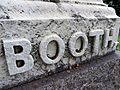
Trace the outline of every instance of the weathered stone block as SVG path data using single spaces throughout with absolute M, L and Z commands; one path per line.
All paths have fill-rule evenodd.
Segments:
M 10 87 L 24 82 L 33 80 L 37 78 L 41 78 L 48 75 L 50 73 L 56 73 L 60 71 L 64 70 L 72 66 L 81 64 L 82 62 L 89 61 L 93 57 L 106 55 L 107 53 L 115 51 L 117 44 L 117 40 L 119 29 L 119 18 L 116 14 L 114 9 L 106 6 L 102 1 L 94 0 L 76 0 L 72 1 L 65 0 L 61 0 L 57 3 L 40 1 L 30 1 L 26 0 L 26 1 L 21 0 L 16 2 L 15 0 L 2 0 L 0 3 L 0 43 L 1 41 L 0 50 L 0 88 L 6 87 L 6 86 Z M 28 42 L 27 44 L 22 42 L 18 46 L 19 40 L 24 40 Z M 23 68 L 27 64 L 29 68 Z M 30 71 L 29 69 L 33 66 L 33 67 Z M 20 68 L 22 70 L 16 70 Z M 34 58 L 34 63 L 33 61 Z

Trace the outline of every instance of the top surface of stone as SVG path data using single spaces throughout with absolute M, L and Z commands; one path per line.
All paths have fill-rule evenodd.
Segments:
M 106 6 L 103 2 L 102 0 L 57 0 L 59 1 L 51 0 L 20 0 L 16 2 L 16 0 L 1 0 L 0 3 L 0 20 L 6 19 L 23 20 L 30 19 L 28 20 L 37 19 L 62 19 L 60 18 L 65 19 L 67 18 L 71 19 L 75 19 L 71 16 L 74 16 L 75 13 L 78 16 L 80 16 L 86 18 L 95 18 L 95 19 L 99 17 L 100 18 L 116 18 L 117 16 L 114 9 Z M 56 4 L 59 3 L 61 4 Z M 77 17 L 79 18 L 81 17 Z
M 103 0 L 20 0 L 16 2 L 29 1 L 37 1 L 50 2 L 64 2 L 69 3 L 67 2 L 78 3 L 76 2 L 81 3 L 92 3 L 96 4 L 94 3 L 99 4 L 103 4 Z M 1 2 L 0 0 L 0 5 L 4 4 L 8 2 L 15 2 L 17 0 L 2 0 Z
M 58 1 L 69 1 L 76 2 L 74 1 L 79 2 L 103 2 L 103 0 L 59 0 Z M 24 0 L 25 1 L 52 1 L 52 0 Z M 53 0 L 54 1 L 57 1 L 57 0 Z
M 103 0 L 23 0 L 26 1 L 39 1 L 52 2 L 64 2 L 69 3 L 67 2 L 78 3 L 90 3 L 103 4 Z

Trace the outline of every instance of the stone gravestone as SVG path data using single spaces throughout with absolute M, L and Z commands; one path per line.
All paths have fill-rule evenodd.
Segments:
M 92 58 L 101 57 L 111 52 L 114 52 L 118 43 L 117 41 L 119 30 L 119 18 L 116 14 L 114 9 L 104 4 L 102 0 L 57 0 L 59 1 L 51 0 L 17 0 L 19 1 L 13 0 L 0 0 L 0 37 L 1 41 L 0 48 L 0 88 L 3 89 L 9 88 L 29 81 L 47 76 L 51 73 L 56 73 L 65 70 L 69 67 L 69 68 L 76 65 L 82 64 L 85 62 L 91 62 Z

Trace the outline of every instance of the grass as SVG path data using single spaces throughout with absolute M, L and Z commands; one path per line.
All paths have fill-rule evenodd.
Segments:
M 120 37 L 119 35 L 118 40 L 119 43 L 117 48 L 120 52 Z

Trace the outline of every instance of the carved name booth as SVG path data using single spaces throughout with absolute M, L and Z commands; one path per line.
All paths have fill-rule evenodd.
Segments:
M 119 18 L 116 14 L 114 9 L 104 4 L 102 0 L 65 0 L 53 1 L 31 0 L 18 0 L 16 3 L 16 0 L 2 0 L 0 3 L 0 38 L 1 42 L 0 47 L 0 87 L 2 88 L 6 86 L 15 85 L 21 82 L 25 82 L 29 79 L 39 77 L 40 79 L 41 75 L 47 76 L 46 73 L 53 72 L 55 73 L 59 71 L 67 69 L 67 68 L 77 64 L 81 64 L 84 62 L 89 60 L 94 57 L 99 57 L 111 52 L 115 51 L 118 44 L 117 40 L 119 31 Z

